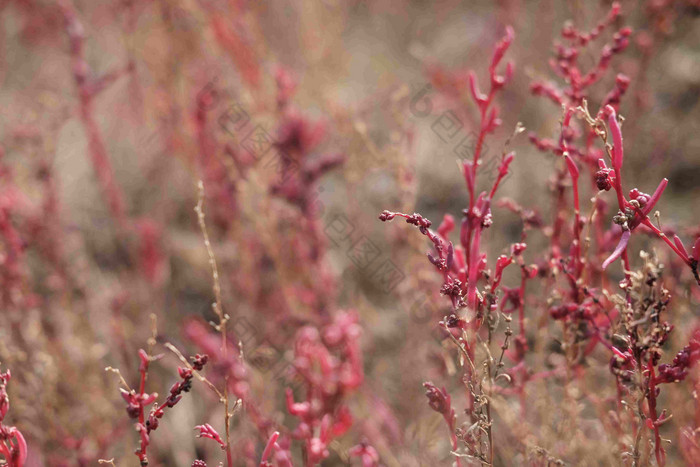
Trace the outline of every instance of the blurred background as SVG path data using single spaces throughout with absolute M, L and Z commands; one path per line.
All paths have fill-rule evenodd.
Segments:
M 530 143 L 527 133 L 558 140 L 562 110 L 530 90 L 532 81 L 560 82 L 548 65 L 565 21 L 590 30 L 610 11 L 610 2 L 554 1 L 371 1 L 119 0 L 91 1 L 5 0 L 0 3 L 0 218 L 3 296 L 0 313 L 0 363 L 12 371 L 10 421 L 26 434 L 31 452 L 29 465 L 96 465 L 96 458 L 114 458 L 117 465 L 135 465 L 138 439 L 119 395 L 119 379 L 104 367 L 117 367 L 132 386 L 138 381 L 138 352 L 155 333 L 157 343 L 172 342 L 187 355 L 203 351 L 192 324 L 212 321 L 212 278 L 196 215 L 197 183 L 203 180 L 206 219 L 221 278 L 224 310 L 233 317 L 232 338 L 245 344 L 248 390 L 270 425 L 291 431 L 297 423 L 283 405 L 289 377 L 266 370 L 270 359 L 294 363 L 294 333 L 303 326 L 322 326 L 342 310 L 357 313 L 365 382 L 345 398 L 356 420 L 348 433 L 334 440 L 324 465 L 352 465 L 348 450 L 365 438 L 376 448 L 384 466 L 451 465 L 449 437 L 442 418 L 427 406 L 422 382 L 459 388 L 455 353 L 438 333 L 437 323 L 451 308 L 439 293 L 440 279 L 424 256 L 429 244 L 413 229 L 376 220 L 382 209 L 421 213 L 438 225 L 445 212 L 459 218 L 468 196 L 457 161 L 470 157 L 478 130 L 478 112 L 464 84 L 465 70 L 472 70 L 486 84 L 493 48 L 510 24 L 516 37 L 505 58 L 515 63 L 515 77 L 497 97 L 502 123 L 483 148 L 483 189 L 491 185 L 507 139 L 520 121 L 527 130 L 508 146 L 517 154 L 499 194 L 538 211 L 546 220 L 551 198 L 550 178 L 562 161 Z M 633 29 L 629 47 L 611 60 L 610 71 L 589 91 L 590 107 L 595 112 L 621 72 L 631 79 L 618 111 L 625 118 L 625 183 L 650 194 L 664 176 L 670 184 L 658 207 L 663 225 L 689 227 L 683 235 L 698 235 L 700 180 L 700 6 L 691 0 L 622 1 L 622 17 L 580 53 L 584 69 L 595 64 L 614 31 L 625 25 Z M 527 421 L 504 415 L 498 421 L 499 465 L 549 465 L 539 448 L 571 465 L 617 465 L 616 441 L 609 440 L 586 394 L 580 394 L 576 407 L 561 407 L 562 396 L 542 382 L 527 390 L 534 411 Z M 189 466 L 196 457 L 218 465 L 221 450 L 195 437 L 194 425 L 222 423 L 215 397 L 196 381 L 193 389 L 162 421 L 149 449 L 151 465 Z M 245 408 L 235 414 L 231 433 L 238 465 L 256 465 L 267 438 Z M 496 256 L 521 238 L 520 216 L 497 209 L 488 244 Z M 161 348 L 155 352 L 167 354 L 149 370 L 149 391 L 165 394 L 176 378 L 177 359 Z M 687 387 L 665 397 L 677 399 L 674 424 L 694 411 Z M 677 316 L 697 317 L 698 297 L 686 288 Z M 606 358 L 594 359 L 593 379 L 608 372 Z M 531 250 L 548 243 L 543 233 L 529 238 Z M 633 240 L 633 249 L 652 248 L 641 235 Z M 614 384 L 598 387 L 592 381 L 591 392 L 615 392 Z M 668 463 L 683 463 L 672 445 Z M 518 274 L 503 279 L 515 287 Z M 549 364 L 545 355 L 534 366 Z

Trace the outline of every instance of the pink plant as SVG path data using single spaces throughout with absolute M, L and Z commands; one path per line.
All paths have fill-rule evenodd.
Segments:
M 515 68 L 511 61 L 507 64 L 504 75 L 498 75 L 497 68 L 514 39 L 513 29 L 508 27 L 502 40 L 495 46 L 489 70 L 490 88 L 488 94 L 483 94 L 479 88 L 475 72 L 469 72 L 469 88 L 480 113 L 480 127 L 472 161 L 463 161 L 462 169 L 469 196 L 469 203 L 460 226 L 460 245 L 456 247 L 447 237 L 455 224 L 451 217 L 446 216 L 437 233 L 430 229 L 432 222 L 417 213 L 410 215 L 385 210 L 378 218 L 383 221 L 390 221 L 397 216 L 405 218 L 407 223 L 414 225 L 431 241 L 436 255 L 428 252 L 428 258 L 443 277 L 441 293 L 450 299 L 454 314 L 441 323 L 470 364 L 465 369 L 465 382 L 469 388 L 467 392 L 467 415 L 476 426 L 483 422 L 488 438 L 488 452 L 482 452 L 481 430 L 477 430 L 465 438 L 469 455 L 484 462 L 493 463 L 493 446 L 489 403 L 479 404 L 481 388 L 477 388 L 474 361 L 478 331 L 498 305 L 496 294 L 502 272 L 512 261 L 504 257 L 498 258 L 496 279 L 488 279 L 490 293 L 479 293 L 477 287 L 481 278 L 486 277 L 487 255 L 483 250 L 482 238 L 484 233 L 493 223 L 491 209 L 492 201 L 502 180 L 507 174 L 515 153 L 503 153 L 496 178 L 490 190 L 476 195 L 480 157 L 486 136 L 494 132 L 501 124 L 498 107 L 493 105 L 495 95 L 512 77 Z M 449 405 L 449 396 L 429 384 L 428 393 L 431 407 L 442 414 L 449 427 L 455 453 L 458 447 L 453 411 Z M 523 269 L 523 283 L 519 293 L 524 292 L 524 284 L 529 273 Z M 457 317 L 460 309 L 466 309 L 464 317 Z M 519 256 L 525 244 L 516 248 Z M 460 457 L 456 457 L 456 465 L 461 465 Z
M 342 404 L 342 398 L 357 388 L 363 381 L 362 363 L 358 345 L 359 331 L 356 314 L 348 313 L 339 316 L 319 334 L 317 329 L 309 327 L 300 330 L 295 345 L 295 356 L 294 363 L 295 371 L 303 378 L 307 399 L 303 402 L 295 402 L 292 390 L 288 388 L 286 392 L 287 409 L 290 414 L 300 419 L 300 423 L 292 433 L 292 438 L 304 440 L 308 466 L 315 465 L 329 455 L 327 447 L 334 438 L 341 436 L 349 429 L 353 421 L 349 409 Z M 332 354 L 332 349 L 340 353 L 339 358 Z
M 695 154 L 691 150 L 696 86 L 688 44 L 699 0 L 650 0 L 642 3 L 575 4 L 576 19 L 563 25 L 547 58 L 549 21 L 572 7 L 565 2 L 483 2 L 465 14 L 454 1 L 423 9 L 416 2 L 287 2 L 284 8 L 268 8 L 255 2 L 2 0 L 0 29 L 3 121 L 0 144 L 0 357 L 15 372 L 10 413 L 9 372 L 0 373 L 0 465 L 25 466 L 119 465 L 134 451 L 141 465 L 180 462 L 186 455 L 193 466 L 279 467 L 349 465 L 560 465 L 573 463 L 641 465 L 697 465 L 700 457 L 700 329 L 695 314 L 700 288 L 700 227 L 680 227 L 683 214 L 695 208 L 687 195 L 695 188 Z M 378 89 L 358 100 L 359 89 L 378 88 L 371 75 L 355 74 L 356 64 L 406 65 L 403 55 L 385 56 L 384 33 L 366 35 L 363 28 L 379 24 L 393 40 L 393 32 L 420 10 L 420 37 L 408 37 L 410 57 L 425 57 L 427 85 L 411 97 L 412 89 L 384 72 Z M 414 164 L 433 109 L 453 116 L 450 148 L 431 146 L 436 161 Z M 455 26 L 470 28 L 452 48 L 462 47 L 467 65 L 449 69 L 435 61 L 451 51 L 440 46 Z M 178 374 L 168 387 L 152 364 L 165 359 L 155 349 L 162 344 L 180 360 Z M 421 234 L 385 227 L 391 234 L 380 240 L 368 216 L 389 206 L 380 216 L 382 222 L 403 219 Z M 453 191 L 437 157 L 460 156 L 457 176 L 464 179 L 464 193 Z M 109 215 L 107 224 L 80 190 L 81 183 L 95 182 Z M 124 368 L 119 374 L 121 403 L 109 379 L 100 376 L 106 363 Z M 195 432 L 163 427 L 181 416 L 192 420 Z M 423 270 L 411 252 L 423 241 L 428 250 Z M 482 71 L 475 66 L 480 52 L 491 51 Z M 525 130 L 516 118 L 533 130 L 520 146 L 516 137 Z M 196 392 L 194 404 L 180 404 L 186 392 Z M 193 185 L 200 179 L 195 218 Z M 189 360 L 177 348 L 199 353 Z M 542 200 L 533 191 L 542 189 L 551 201 Z
M 689 255 L 679 237 L 675 234 L 672 242 L 659 228 L 654 225 L 649 216 L 658 202 L 668 183 L 668 179 L 663 179 L 652 195 L 640 192 L 636 187 L 629 192 L 630 201 L 626 199 L 622 186 L 622 168 L 624 156 L 622 132 L 614 108 L 608 104 L 603 111 L 607 116 L 613 143 L 610 157 L 613 169 L 608 169 L 603 159 L 598 160 L 599 169 L 595 175 L 595 182 L 598 187 L 606 191 L 612 186 L 616 194 L 619 208 L 617 215 L 613 217 L 613 222 L 620 226 L 622 233 L 618 244 L 613 252 L 602 264 L 602 268 L 606 269 L 613 261 L 621 257 L 626 271 L 630 270 L 629 260 L 626 251 L 633 230 L 642 225 L 665 242 L 678 257 L 690 268 L 695 279 L 700 284 L 697 260 Z M 565 151 L 569 168 L 576 171 L 574 178 L 578 178 L 578 170 Z M 600 120 L 595 120 L 589 115 L 585 115 L 592 127 L 599 124 Z M 577 186 L 574 182 L 575 203 L 578 203 Z M 587 113 L 587 108 L 582 108 L 583 112 Z M 571 109 L 566 115 L 570 118 Z M 606 141 L 606 136 L 602 134 L 604 141 Z
M 191 368 L 177 368 L 181 380 L 173 384 L 169 391 L 169 395 L 162 404 L 153 406 L 146 418 L 146 408 L 155 402 L 158 397 L 157 393 L 145 393 L 145 387 L 149 366 L 152 361 L 159 359 L 162 355 L 151 357 L 141 348 L 139 354 L 140 361 L 139 370 L 140 376 L 138 390 L 126 388 L 120 388 L 121 395 L 127 404 L 127 413 L 129 417 L 136 420 L 135 428 L 140 438 L 140 447 L 135 452 L 140 461 L 141 465 L 148 465 L 147 449 L 151 442 L 150 437 L 151 432 L 157 429 L 166 409 L 174 407 L 181 399 L 183 393 L 189 392 L 192 384 L 193 371 L 201 371 L 208 361 L 208 355 L 197 355 L 192 358 Z
M 10 371 L 8 370 L 4 373 L 0 373 L 0 455 L 2 455 L 6 464 L 10 467 L 22 467 L 26 464 L 28 452 L 27 444 L 21 432 L 15 427 L 3 425 L 3 422 L 7 414 L 10 407 L 9 397 L 7 393 L 7 386 L 11 377 Z
M 698 279 L 697 260 L 687 252 L 677 235 L 671 240 L 649 218 L 669 181 L 664 178 L 651 196 L 633 188 L 627 200 L 622 184 L 623 147 L 621 126 L 615 110 L 631 81 L 619 74 L 595 119 L 589 114 L 587 104 L 589 88 L 608 72 L 613 56 L 625 50 L 632 30 L 623 27 L 614 35 L 612 43 L 603 47 L 598 63 L 586 73 L 579 68 L 578 53 L 619 17 L 620 4 L 614 4 L 608 16 L 587 34 L 568 24 L 561 33 L 570 46 L 557 45 L 552 67 L 568 85 L 564 90 L 551 83 L 535 82 L 531 88 L 534 94 L 545 96 L 563 108 L 559 141 L 541 139 L 531 133 L 530 139 L 540 150 L 553 152 L 562 162 L 557 167 L 555 191 L 555 215 L 550 231 L 548 257 L 528 266 L 524 261 L 526 230 L 543 227 L 534 212 L 528 212 L 509 199 L 495 203 L 521 215 L 524 227 L 521 243 L 511 245 L 511 255 L 502 255 L 494 262 L 495 271 L 488 270 L 487 253 L 483 251 L 487 229 L 493 224 L 492 200 L 515 155 L 504 150 L 499 174 L 490 191 L 476 195 L 480 151 L 486 134 L 491 133 L 499 122 L 496 109 L 489 110 L 494 93 L 511 77 L 513 67 L 509 65 L 504 77 L 496 76 L 495 69 L 514 37 L 511 29 L 496 47 L 490 68 L 491 90 L 487 95 L 480 92 L 473 72 L 469 76 L 471 95 L 481 114 L 481 125 L 473 160 L 462 164 L 470 202 L 464 213 L 457 248 L 448 238 L 456 222 L 448 214 L 435 232 L 430 221 L 421 215 L 385 211 L 378 217 L 385 222 L 401 216 L 430 240 L 433 250 L 427 257 L 443 278 L 440 292 L 449 298 L 454 312 L 439 324 L 457 347 L 464 370 L 463 382 L 467 393 L 467 414 L 472 424 L 469 429 L 455 428 L 455 414 L 449 394 L 426 382 L 430 407 L 442 414 L 450 430 L 457 465 L 463 457 L 484 463 L 493 463 L 493 428 L 490 401 L 491 393 L 519 395 L 522 414 L 526 415 L 525 382 L 580 370 L 575 352 L 588 356 L 599 342 L 611 352 L 611 371 L 616 375 L 619 398 L 641 391 L 647 404 L 638 411 L 637 441 L 644 426 L 653 432 L 656 460 L 662 466 L 666 459 L 658 428 L 669 419 L 666 412 L 657 412 L 658 384 L 682 380 L 695 359 L 694 341 L 676 357 L 673 364 L 658 366 L 661 348 L 673 327 L 657 317 L 669 303 L 664 290 L 657 282 L 660 271 L 646 255 L 647 286 L 641 284 L 643 272 L 633 274 L 627 251 L 632 232 L 641 227 L 664 241 Z M 565 367 L 535 373 L 527 367 L 525 357 L 530 347 L 526 330 L 526 282 L 543 277 L 556 291 L 551 301 L 563 302 L 550 308 L 549 317 L 562 322 L 564 336 L 571 335 Z M 594 221 L 582 213 L 581 192 L 585 174 L 579 167 L 589 167 L 591 186 L 603 192 L 614 189 L 620 210 L 612 221 L 620 227 L 619 241 L 612 254 L 598 262 L 589 258 L 590 250 L 584 242 L 584 228 Z M 627 305 L 636 311 L 644 300 L 658 302 L 654 322 L 643 326 L 632 318 L 642 312 L 616 311 L 603 272 L 616 258 L 622 258 L 626 280 L 619 284 L 626 293 Z M 600 253 L 609 245 L 613 232 L 605 233 L 599 218 L 605 213 L 605 203 L 597 197 L 593 202 Z M 498 360 L 488 351 L 500 311 L 506 318 L 505 337 Z M 504 270 L 513 263 L 521 266 L 520 287 L 501 286 Z M 609 332 L 625 325 L 627 347 L 610 342 Z M 519 333 L 511 339 L 510 313 L 518 312 Z M 566 178 L 570 179 L 573 209 L 566 204 Z M 487 353 L 481 371 L 476 351 L 482 344 Z M 582 131 L 572 118 L 578 113 L 586 123 Z M 504 355 L 511 360 L 514 366 L 502 373 Z M 594 147 L 596 136 L 603 140 L 604 151 Z M 562 242 L 568 234 L 570 246 L 566 252 Z M 639 458 L 638 440 L 631 456 Z M 602 155 L 608 154 L 612 168 L 608 168 Z M 500 377 L 505 378 L 505 387 L 495 384 Z M 584 329 L 581 335 L 570 334 L 573 329 Z M 633 383 L 632 374 L 642 375 Z M 577 141 L 584 134 L 583 145 Z

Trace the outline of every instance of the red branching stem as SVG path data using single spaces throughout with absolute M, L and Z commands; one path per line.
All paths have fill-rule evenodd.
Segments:
M 473 72 L 469 72 L 469 78 L 470 90 L 473 98 L 479 107 L 480 117 L 480 127 L 471 167 L 471 178 L 474 182 L 468 186 L 470 198 L 470 206 L 474 205 L 475 199 L 476 177 L 479 164 L 479 160 L 483 148 L 484 140 L 487 134 L 493 132 L 500 123 L 500 119 L 498 119 L 498 108 L 493 108 L 490 113 L 489 110 L 496 92 L 500 89 L 511 79 L 514 70 L 512 62 L 507 64 L 505 75 L 501 76 L 497 75 L 496 69 L 501 61 L 505 53 L 514 39 L 514 31 L 509 25 L 506 29 L 506 34 L 500 42 L 496 46 L 489 69 L 490 79 L 490 88 L 487 97 L 480 92 L 476 76 Z
M 451 299 L 455 313 L 452 318 L 455 323 L 461 321 L 478 330 L 485 319 L 481 309 L 483 304 L 476 288 L 487 263 L 486 253 L 482 252 L 482 232 L 492 224 L 491 203 L 499 186 L 508 173 L 509 166 L 514 157 L 513 153 L 503 154 L 496 179 L 488 192 L 484 191 L 477 195 L 477 176 L 486 136 L 494 132 L 501 123 L 498 107 L 492 106 L 495 95 L 512 77 L 514 70 L 513 63 L 506 64 L 504 75 L 498 75 L 496 70 L 514 39 L 513 28 L 507 27 L 505 35 L 495 48 L 489 68 L 490 86 L 487 95 L 481 92 L 474 71 L 468 73 L 469 90 L 479 110 L 480 124 L 473 159 L 461 164 L 469 196 L 469 207 L 463 210 L 464 216 L 462 220 L 459 237 L 461 248 L 456 249 L 446 236 L 454 225 L 453 220 L 450 227 L 440 228 L 437 235 L 430 230 L 430 222 L 418 214 L 409 215 L 385 210 L 378 218 L 387 222 L 397 216 L 405 218 L 408 223 L 415 225 L 431 240 L 437 253 L 437 258 L 428 253 L 429 260 L 443 276 L 444 281 L 441 292 Z M 455 427 L 454 412 L 446 409 L 449 404 L 449 396 L 431 385 L 425 385 L 429 390 L 428 396 L 432 407 L 443 415 L 449 426 L 453 447 L 457 451 L 458 443 Z M 472 363 L 474 359 L 477 333 L 461 339 L 459 346 Z M 513 260 L 503 256 L 497 260 L 495 278 L 490 286 L 492 294 L 500 284 L 503 270 Z M 524 309 L 523 302 L 525 284 L 529 273 L 526 267 L 521 264 L 523 271 L 519 301 L 521 332 L 524 336 Z M 466 390 L 467 412 L 474 422 L 478 416 L 474 411 L 474 393 Z M 464 367 L 464 380 L 473 383 L 473 364 Z M 457 311 L 466 305 L 468 312 L 466 319 L 457 317 Z M 489 432 L 489 462 L 493 462 L 493 443 Z M 485 417 L 491 422 L 490 405 L 487 403 Z M 455 458 L 455 463 L 460 466 L 460 458 Z M 466 303 L 463 297 L 466 291 Z M 450 329 L 445 325 L 448 334 Z
M 663 240 L 684 263 L 691 268 L 698 283 L 700 286 L 700 279 L 697 275 L 697 266 L 688 255 L 680 240 L 676 238 L 672 241 L 652 223 L 648 216 L 658 202 L 669 181 L 664 177 L 652 195 L 641 195 L 637 189 L 631 191 L 630 196 L 636 199 L 631 202 L 627 201 L 623 194 L 621 180 L 621 169 L 624 157 L 622 135 L 620 126 L 614 108 L 608 104 L 604 109 L 608 116 L 608 121 L 613 140 L 612 164 L 615 175 L 613 185 L 617 196 L 620 212 L 625 213 L 628 209 L 633 209 L 627 228 L 631 231 L 642 223 L 656 235 Z M 616 251 L 604 263 L 604 268 L 614 259 L 621 256 L 624 264 L 626 280 L 630 278 L 627 272 L 630 270 L 629 261 L 626 250 L 627 243 L 629 236 L 624 234 Z M 640 206 L 639 200 L 645 201 Z
M 197 436 L 199 438 L 207 438 L 212 440 L 219 444 L 220 448 L 224 450 L 226 446 L 226 442 L 222 439 L 220 435 L 212 425 L 208 424 L 203 424 L 195 427 L 196 430 L 200 430 Z
M 647 227 L 662 240 L 689 266 L 691 266 L 691 259 L 686 256 L 684 252 L 679 249 L 668 237 L 655 226 L 648 217 L 644 217 L 641 223 Z
M 489 200 L 493 199 L 498 188 L 503 179 L 508 175 L 508 171 L 510 164 L 514 159 L 515 153 L 511 152 L 510 154 L 504 155 L 500 165 L 498 174 L 496 179 L 488 196 Z

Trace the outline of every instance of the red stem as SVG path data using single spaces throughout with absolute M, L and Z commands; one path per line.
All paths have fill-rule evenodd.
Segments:
M 641 222 L 653 232 L 669 246 L 688 266 L 691 266 L 691 262 L 675 245 L 668 237 L 655 226 L 653 224 L 649 218 L 646 215 Z
M 519 317 L 520 333 L 523 337 L 525 335 L 524 312 L 525 289 L 527 277 L 527 273 L 524 267 L 525 266 L 521 266 L 521 281 L 519 293 Z
M 650 416 L 653 426 L 652 431 L 654 432 L 655 442 L 655 454 L 658 465 L 661 467 L 665 466 L 665 452 L 663 448 L 658 426 L 657 421 L 658 417 L 656 409 L 656 385 L 653 361 L 653 357 L 650 357 L 648 366 L 649 374 L 649 384 L 647 400 L 648 400 Z

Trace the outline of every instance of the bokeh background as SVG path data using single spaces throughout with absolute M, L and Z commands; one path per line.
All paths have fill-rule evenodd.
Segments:
M 275 141 L 286 123 L 278 107 L 280 75 L 297 83 L 290 105 L 312 125 L 321 121 L 326 133 L 309 158 L 344 153 L 345 162 L 311 183 L 323 264 L 334 283 L 333 308 L 358 311 L 366 382 L 347 399 L 356 421 L 349 433 L 335 441 L 325 465 L 349 465 L 348 448 L 368 438 L 386 466 L 451 465 L 449 440 L 442 418 L 427 406 L 422 381 L 458 388 L 455 352 L 437 334 L 436 323 L 450 308 L 438 292 L 440 279 L 423 256 L 429 245 L 412 229 L 384 225 L 376 219 L 383 209 L 420 213 L 438 223 L 444 212 L 459 216 L 468 201 L 454 146 L 475 133 L 477 110 L 468 97 L 439 93 L 440 70 L 473 70 L 485 81 L 493 47 L 510 24 L 517 37 L 507 55 L 516 65 L 515 77 L 498 97 L 503 124 L 487 141 L 483 160 L 495 162 L 518 121 L 541 137 L 557 139 L 562 109 L 530 92 L 531 81 L 556 78 L 547 64 L 566 20 L 591 29 L 611 9 L 608 1 L 351 1 L 121 0 L 57 2 L 38 0 L 7 0 L 0 2 L 0 198 L 4 221 L 17 231 L 23 257 L 12 263 L 9 227 L 3 233 L 3 308 L 0 312 L 0 363 L 12 371 L 12 420 L 29 438 L 31 465 L 95 465 L 98 458 L 115 458 L 116 465 L 134 465 L 137 439 L 118 393 L 119 380 L 104 367 L 118 367 L 129 381 L 137 381 L 138 349 L 147 345 L 155 315 L 159 343 L 170 341 L 190 355 L 198 350 L 184 330 L 192 318 L 212 319 L 211 273 L 195 213 L 198 180 L 204 180 L 207 220 L 221 275 L 225 311 L 255 328 L 250 354 L 263 360 L 277 354 L 291 362 L 293 330 L 314 318 L 297 286 L 321 274 L 316 263 L 301 263 L 294 252 L 308 235 L 295 206 L 274 194 L 275 160 L 252 164 L 244 142 L 254 128 L 261 128 Z M 700 7 L 693 1 L 623 1 L 619 26 L 634 28 L 630 47 L 612 61 L 612 71 L 591 91 L 591 108 L 596 110 L 620 71 L 632 79 L 619 110 L 625 118 L 625 181 L 650 193 L 663 176 L 671 181 L 658 207 L 664 224 L 698 228 L 700 183 Z M 516 413 L 499 418 L 499 465 L 548 465 L 535 455 L 540 447 L 571 465 L 617 465 L 615 442 L 607 439 L 585 394 L 576 394 L 576 406 L 564 405 L 561 394 L 538 383 L 528 390 L 534 414 L 525 422 Z M 192 427 L 203 422 L 220 423 L 215 399 L 197 384 L 153 435 L 152 465 L 188 466 L 197 456 L 217 465 L 219 449 L 195 438 Z M 551 204 L 550 177 L 561 160 L 537 150 L 523 133 L 510 144 L 517 156 L 500 193 L 546 215 Z M 295 426 L 283 405 L 285 381 L 250 363 L 249 383 L 259 405 L 281 426 Z M 264 446 L 244 409 L 233 418 L 232 437 L 240 465 L 251 465 Z M 521 237 L 519 217 L 504 210 L 495 212 L 489 245 L 497 255 Z M 177 360 L 168 355 L 152 367 L 148 385 L 163 395 L 174 379 Z M 694 409 L 686 386 L 675 396 L 673 433 Z M 687 289 L 676 313 L 690 322 L 698 314 L 698 297 Z M 83 26 L 82 60 L 77 59 L 75 36 L 66 20 L 67 7 Z M 579 59 L 592 65 L 612 31 L 606 31 Z M 450 111 L 461 123 L 446 136 L 444 118 Z M 105 186 L 121 194 L 123 209 L 110 204 Z M 547 366 L 550 340 L 543 340 L 543 354 L 533 365 Z M 591 379 L 607 373 L 605 358 L 600 357 Z M 388 284 L 376 274 L 384 266 L 396 273 Z M 534 236 L 531 249 L 546 244 L 546 235 Z M 644 238 L 635 238 L 633 248 L 652 248 Z M 668 463 L 683 463 L 672 445 Z M 100 160 L 90 131 L 105 149 Z M 85 86 L 100 89 L 86 99 Z M 108 165 L 113 177 L 100 176 Z

